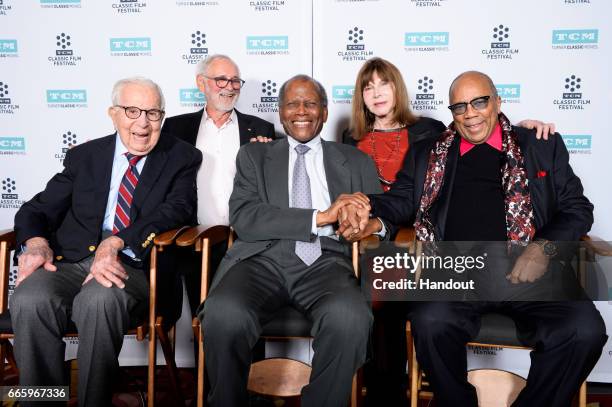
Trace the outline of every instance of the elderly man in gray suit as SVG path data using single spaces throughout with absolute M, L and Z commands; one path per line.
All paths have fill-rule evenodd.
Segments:
M 346 406 L 350 392 L 352 375 L 365 360 L 372 315 L 352 270 L 348 245 L 338 239 L 334 230 L 341 207 L 353 201 L 342 193 L 364 190 L 373 192 L 380 190 L 374 165 L 368 156 L 353 147 L 322 140 L 320 133 L 327 118 L 327 97 L 323 85 L 304 74 L 289 79 L 281 88 L 279 95 L 279 115 L 288 137 L 268 143 L 254 143 L 243 146 L 237 155 L 237 172 L 230 201 L 230 221 L 239 237 L 223 260 L 213 281 L 211 291 L 206 302 L 200 306 L 198 316 L 202 323 L 210 389 L 209 401 L 212 406 L 248 406 L 247 383 L 252 349 L 258 339 L 262 327 L 281 307 L 292 305 L 312 320 L 313 347 L 315 352 L 309 385 L 303 388 L 301 405 L 305 407 Z

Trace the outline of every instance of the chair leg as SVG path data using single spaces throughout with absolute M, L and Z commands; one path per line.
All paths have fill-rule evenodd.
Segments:
M 148 380 L 147 399 L 148 397 L 147 406 L 150 407 L 154 407 L 155 399 L 155 380 L 156 358 L 156 331 L 154 322 L 152 322 L 149 327 L 149 331 L 148 366 Z
M 351 397 L 350 406 L 353 407 L 361 407 L 362 403 L 363 374 L 363 370 L 361 367 L 354 375 L 352 381 Z
M 587 384 L 586 379 L 582 384 L 579 390 L 579 407 L 586 407 L 587 403 Z
M 161 321 L 161 317 L 158 317 L 156 324 L 156 333 L 159 339 L 165 360 L 167 369 L 172 387 L 176 398 L 177 404 L 185 405 L 185 401 L 179 384 L 178 375 L 178 371 L 175 360 L 173 347 L 167 333 L 163 330 L 163 325 Z
M 421 374 L 416 357 L 416 353 L 413 346 L 412 351 L 412 357 L 410 363 L 410 407 L 417 407 L 418 403 L 419 383 L 420 376 Z
M 197 378 L 197 407 L 203 407 L 204 405 L 205 390 L 204 385 L 205 380 L 204 376 L 205 372 L 205 357 L 204 353 L 203 344 L 202 334 L 200 331 L 197 337 L 198 343 L 198 355 Z

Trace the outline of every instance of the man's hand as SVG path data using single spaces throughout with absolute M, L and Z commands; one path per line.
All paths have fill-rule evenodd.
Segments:
M 366 220 L 370 210 L 369 200 L 366 195 L 359 192 L 354 194 L 341 194 L 331 206 L 327 210 L 317 212 L 316 222 L 318 227 L 339 222 L 340 209 L 351 205 L 355 207 L 350 213 L 344 213 L 344 222 L 349 218 L 348 223 L 354 228 L 361 229 L 358 218 L 353 211 L 367 211 Z M 362 226 L 365 227 L 365 221 Z
M 547 272 L 550 259 L 545 255 L 541 246 L 535 243 L 530 243 L 519 257 L 516 262 L 511 273 L 505 277 L 512 283 L 515 284 L 528 282 L 532 283 L 540 278 Z
M 123 249 L 124 245 L 123 240 L 116 236 L 110 236 L 101 242 L 96 251 L 93 263 L 89 274 L 84 281 L 83 285 L 95 278 L 98 283 L 108 288 L 112 287 L 113 284 L 120 288 L 126 287 L 123 281 L 129 278 L 117 256 L 119 251 Z
M 273 141 L 273 140 L 274 139 L 259 135 L 258 136 L 250 138 L 250 142 L 256 142 L 267 143 Z
M 367 220 L 366 226 L 361 230 L 356 231 L 349 229 L 345 229 L 342 235 L 344 239 L 351 242 L 358 241 L 366 237 L 379 232 L 382 230 L 382 225 L 381 221 L 377 218 L 373 218 Z
M 536 129 L 536 138 L 539 139 L 544 138 L 544 140 L 548 140 L 548 136 L 554 134 L 556 129 L 554 123 L 546 123 L 536 120 L 527 119 L 517 123 L 517 126 L 529 129 Z
M 49 246 L 47 240 L 41 237 L 34 237 L 29 239 L 25 243 L 26 247 L 24 251 L 18 258 L 18 273 L 15 285 L 17 287 L 20 283 L 37 269 L 42 267 L 47 271 L 54 272 L 58 269 L 53 263 L 53 252 Z

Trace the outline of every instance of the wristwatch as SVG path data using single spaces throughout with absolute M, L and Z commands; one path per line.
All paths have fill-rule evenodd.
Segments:
M 533 242 L 541 247 L 541 248 L 543 252 L 547 257 L 551 258 L 557 255 L 557 246 L 552 242 L 548 240 L 544 239 L 538 239 Z

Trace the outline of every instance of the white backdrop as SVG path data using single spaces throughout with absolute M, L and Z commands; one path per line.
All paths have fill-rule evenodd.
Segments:
M 275 122 L 280 132 L 275 98 L 283 81 L 297 73 L 314 74 L 327 88 L 330 99 L 330 116 L 323 136 L 333 141 L 347 125 L 355 75 L 364 60 L 377 55 L 393 61 L 404 74 L 415 112 L 449 122 L 447 89 L 451 79 L 463 70 L 476 69 L 490 73 L 504 100 L 503 109 L 513 122 L 530 117 L 555 122 L 571 153 L 571 161 L 596 209 L 593 234 L 612 241 L 611 192 L 600 182 L 612 173 L 612 161 L 607 158 L 612 142 L 605 134 L 612 98 L 609 18 L 612 14 L 612 3 L 604 0 L 496 0 L 263 0 L 259 1 L 45 0 L 0 0 L 0 228 L 12 228 L 13 216 L 20 205 L 42 189 L 53 172 L 60 170 L 66 147 L 112 133 L 112 123 L 106 115 L 112 84 L 120 78 L 139 74 L 157 80 L 166 94 L 168 116 L 200 109 L 204 98 L 195 88 L 194 74 L 195 62 L 209 54 L 226 53 L 237 61 L 246 82 L 237 108 Z M 520 364 L 519 371 L 529 364 L 528 356 L 516 357 L 503 350 L 493 358 L 475 351 L 470 364 Z M 178 363 L 183 366 L 192 364 L 189 321 L 185 320 L 179 335 Z M 608 345 L 591 379 L 612 382 L 612 345 Z M 130 339 L 123 349 L 122 364 L 138 363 L 147 357 Z M 612 310 L 606 302 L 598 304 L 607 321 L 612 322 Z

